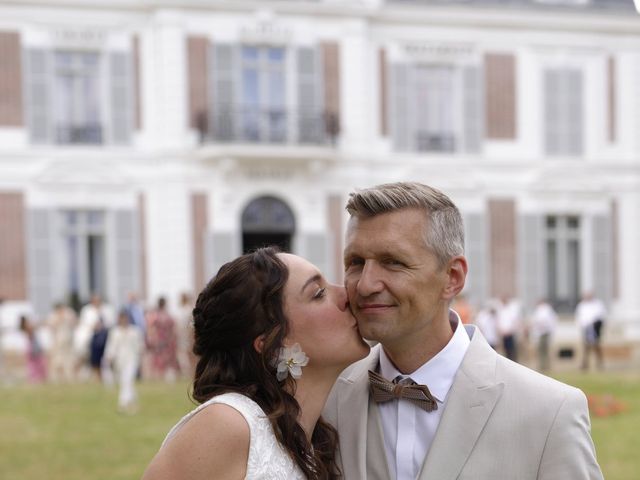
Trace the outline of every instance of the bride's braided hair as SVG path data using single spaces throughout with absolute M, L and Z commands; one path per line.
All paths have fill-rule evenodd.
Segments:
M 283 309 L 283 290 L 288 278 L 288 268 L 277 256 L 277 249 L 264 248 L 242 256 L 224 265 L 199 295 L 193 312 L 194 324 L 194 354 L 199 357 L 195 373 L 192 396 L 195 401 L 202 403 L 214 396 L 227 392 L 239 392 L 253 399 L 269 417 L 277 438 L 309 479 L 338 479 L 340 475 L 335 460 L 335 455 L 338 439 L 336 430 L 320 418 L 315 427 L 310 444 L 297 420 L 301 409 L 298 403 L 285 387 L 291 392 L 295 392 L 295 382 L 290 376 L 283 382 L 278 381 L 270 359 L 276 358 L 288 331 L 287 319 Z M 264 334 L 264 344 L 261 352 L 257 352 L 253 345 L 254 339 Z

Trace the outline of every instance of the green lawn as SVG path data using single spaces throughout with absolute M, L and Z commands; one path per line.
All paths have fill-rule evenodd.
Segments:
M 123 416 L 115 412 L 116 392 L 96 385 L 0 387 L 0 479 L 46 480 L 129 480 L 139 478 L 170 427 L 192 407 L 187 395 L 188 386 L 184 383 L 172 385 L 148 383 L 139 386 L 141 409 L 136 416 Z M 622 374 L 595 374 L 563 373 L 555 376 L 561 380 L 579 387 L 589 394 L 602 395 L 610 394 L 627 404 L 626 412 L 604 417 L 592 416 L 593 436 L 599 460 L 607 480 L 636 480 L 640 471 L 640 456 L 637 451 L 640 425 L 640 375 Z
M 612 395 L 626 405 L 626 410 L 621 413 L 600 417 L 592 413 L 592 435 L 596 449 L 597 456 L 606 480 L 635 480 L 639 478 L 640 466 L 640 457 L 638 450 L 640 443 L 640 380 L 640 374 L 635 373 L 601 374 L 593 374 L 568 373 L 554 376 L 564 382 L 581 388 L 585 393 L 600 396 Z
M 139 386 L 141 410 L 135 416 L 124 416 L 115 411 L 117 391 L 94 384 L 63 386 L 23 386 L 0 389 L 0 479 L 33 480 L 39 479 L 54 480 L 125 480 L 138 479 L 157 450 L 163 438 L 174 423 L 193 406 L 187 396 L 188 387 L 184 382 L 173 385 L 147 383 Z

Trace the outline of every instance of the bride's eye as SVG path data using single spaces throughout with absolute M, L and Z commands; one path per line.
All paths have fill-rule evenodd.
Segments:
M 313 299 L 319 299 L 324 297 L 326 293 L 326 288 L 319 288 L 315 293 L 313 297 Z

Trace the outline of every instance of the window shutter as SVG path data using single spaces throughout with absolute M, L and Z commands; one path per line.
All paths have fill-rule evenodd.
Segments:
M 465 255 L 468 261 L 469 268 L 465 285 L 464 292 L 472 304 L 480 305 L 487 297 L 487 286 L 489 278 L 487 268 L 487 256 L 486 227 L 487 223 L 485 214 L 481 213 L 475 213 L 473 214 L 465 214 L 464 218 L 465 230 Z
M 0 298 L 22 300 L 27 300 L 26 284 L 27 286 L 26 269 L 25 230 L 24 194 L 18 192 L 0 192 Z
M 491 275 L 491 295 L 495 297 L 508 296 L 514 296 L 517 290 L 516 281 L 516 214 L 515 201 L 511 199 L 490 199 L 489 204 L 490 248 L 490 259 L 492 268 Z
M 23 115 L 22 92 L 22 68 L 21 55 L 20 34 L 16 32 L 0 32 L 0 126 L 13 127 L 17 127 L 22 126 L 24 122 Z
M 608 141 L 612 143 L 616 141 L 616 124 L 617 108 L 616 85 L 616 65 L 615 58 L 611 56 L 607 60 L 607 93 L 608 119 L 607 123 Z
M 136 212 L 128 210 L 116 210 L 114 213 L 114 234 L 115 256 L 116 272 L 115 270 L 116 297 L 112 300 L 115 305 L 122 305 L 126 299 L 129 292 L 140 292 L 139 249 L 139 226 Z
M 384 137 L 388 136 L 388 83 L 387 76 L 388 68 L 386 55 L 386 51 L 384 48 L 380 48 L 379 53 L 379 68 L 380 112 L 380 135 Z
M 343 220 L 345 216 L 344 201 L 340 194 L 330 194 L 327 198 L 327 222 L 330 235 L 329 239 L 330 243 L 330 259 L 333 260 L 327 264 L 332 266 L 331 270 L 325 273 L 327 278 L 336 283 L 342 284 L 344 268 L 343 263 L 343 253 L 344 243 Z
M 128 144 L 130 141 L 133 122 L 133 103 L 132 99 L 133 87 L 133 81 L 131 55 L 120 52 L 114 52 L 109 55 L 110 84 L 111 98 L 111 138 L 113 143 L 118 144 Z
M 297 101 L 298 127 L 298 141 L 301 143 L 320 143 L 325 138 L 322 117 L 323 108 L 322 101 L 322 90 L 317 49 L 309 47 L 299 47 L 296 52 L 296 59 L 298 79 L 297 83 L 298 89 Z
M 302 239 L 301 245 L 304 250 L 303 256 L 315 265 L 316 265 L 321 272 L 331 272 L 331 263 L 329 260 L 329 242 L 326 234 L 322 233 L 309 233 L 302 235 L 301 241 Z
M 207 279 L 205 276 L 205 245 L 207 229 L 207 202 L 208 198 L 206 193 L 192 193 L 191 198 L 191 202 L 193 245 L 194 287 L 198 291 L 205 286 Z
M 140 41 L 138 35 L 134 35 L 132 41 L 133 63 L 133 92 L 134 114 L 134 126 L 136 130 L 140 130 L 142 127 L 142 117 L 141 106 L 142 102 L 141 93 L 140 57 Z
M 583 93 L 583 81 L 581 72 L 576 70 L 571 70 L 566 73 L 566 81 L 567 83 L 565 92 L 567 105 L 566 125 L 567 137 L 567 153 L 571 155 L 581 155 L 583 152 Z
M 221 141 L 231 141 L 235 139 L 235 135 L 239 104 L 235 90 L 237 66 L 237 49 L 234 45 L 216 44 L 210 50 L 210 64 L 211 74 L 209 78 L 211 95 L 209 96 L 210 108 L 208 128 L 215 139 Z
M 30 135 L 30 140 L 34 143 L 47 143 L 52 141 L 51 120 L 51 98 L 50 83 L 52 79 L 52 62 L 50 52 L 42 49 L 31 49 L 26 52 L 26 61 L 27 83 L 26 82 L 28 124 Z
M 205 255 L 206 261 L 205 270 L 206 278 L 212 278 L 218 271 L 222 265 L 230 261 L 241 253 L 239 249 L 242 242 L 237 236 L 232 233 L 222 232 L 215 232 L 206 235 Z
M 485 77 L 487 137 L 491 139 L 516 139 L 516 107 L 517 97 L 515 63 L 515 57 L 511 54 L 486 54 L 485 59 Z
M 543 216 L 532 214 L 525 214 L 520 217 L 519 226 L 519 240 L 518 244 L 519 270 L 519 291 L 521 300 L 525 310 L 530 310 L 536 303 L 538 299 L 546 295 L 544 288 L 544 280 L 546 277 L 543 270 L 546 263 L 544 258 L 543 229 Z
M 340 114 L 341 110 L 340 99 L 340 54 L 339 45 L 335 42 L 324 42 L 322 46 L 324 81 L 324 129 L 329 138 L 333 141 L 340 131 Z
M 468 66 L 463 68 L 462 72 L 463 78 L 463 133 L 464 151 L 472 153 L 479 152 L 482 144 L 483 128 L 483 110 L 482 79 L 479 66 Z
M 407 151 L 413 148 L 413 144 L 410 139 L 413 137 L 414 129 L 409 120 L 409 108 L 408 110 L 409 99 L 413 96 L 414 92 L 409 92 L 409 79 L 410 69 L 409 65 L 403 64 L 394 64 L 391 66 L 390 99 L 389 111 L 391 115 L 391 135 L 395 149 L 401 151 Z
M 609 303 L 612 297 L 612 273 L 613 269 L 612 254 L 612 229 L 611 220 L 608 216 L 602 215 L 597 215 L 592 218 L 592 232 L 593 258 L 593 288 L 595 295 L 607 303 Z
M 545 109 L 544 122 L 546 153 L 554 155 L 579 155 L 583 153 L 583 80 L 581 71 L 565 69 L 561 70 L 551 69 L 544 72 Z
M 28 265 L 29 287 L 29 297 L 33 305 L 34 311 L 39 315 L 46 315 L 50 310 L 52 305 L 55 301 L 70 300 L 63 298 L 56 298 L 56 293 L 62 294 L 64 290 L 64 281 L 56 275 L 57 271 L 55 261 L 60 250 L 56 248 L 56 234 L 57 211 L 45 209 L 35 209 L 28 212 Z M 60 286 L 59 292 L 53 290 L 54 285 Z
M 198 131 L 202 137 L 207 131 L 207 110 L 208 102 L 207 79 L 207 54 L 209 43 L 207 37 L 192 36 L 187 38 L 188 80 L 189 115 L 190 127 Z
M 138 265 L 140 270 L 140 288 L 139 292 L 142 299 L 147 299 L 147 264 L 146 241 L 146 198 L 144 193 L 139 193 L 137 197 L 137 215 L 136 220 L 138 228 L 138 237 L 139 259 Z

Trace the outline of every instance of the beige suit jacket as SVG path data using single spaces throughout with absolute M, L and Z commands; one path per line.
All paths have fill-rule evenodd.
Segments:
M 582 392 L 517 364 L 497 354 L 474 326 L 466 326 L 471 342 L 451 388 L 435 437 L 418 476 L 419 480 L 485 479 L 490 480 L 573 480 L 602 479 L 590 433 L 590 423 L 586 398 Z M 339 464 L 346 480 L 381 479 L 389 477 L 377 406 L 369 399 L 367 370 L 377 368 L 380 346 L 375 346 L 368 357 L 345 370 L 335 384 L 323 413 L 324 418 L 337 428 L 340 439 Z

